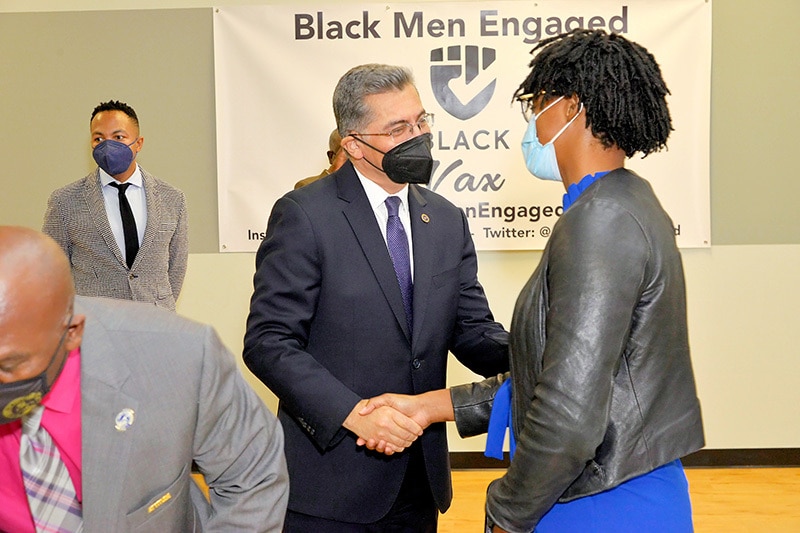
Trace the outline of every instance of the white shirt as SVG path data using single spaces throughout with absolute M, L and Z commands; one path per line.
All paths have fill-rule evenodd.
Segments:
M 413 282 L 414 271 L 413 246 L 410 215 L 408 205 L 408 185 L 404 186 L 399 192 L 391 195 L 377 184 L 365 177 L 356 169 L 356 172 L 366 194 L 374 213 L 382 234 L 384 240 L 387 244 L 387 254 L 388 250 L 387 232 L 386 228 L 388 220 L 388 211 L 384 201 L 390 196 L 397 196 L 401 201 L 398 211 L 398 215 L 401 221 L 408 240 L 410 267 Z
M 108 184 L 113 183 L 123 184 L 99 168 L 100 179 L 106 212 L 110 227 L 124 259 L 127 261 L 123 227 L 119 204 L 119 190 Z M 146 198 L 142 176 L 138 165 L 131 176 L 124 183 L 130 183 L 125 194 L 134 216 L 140 246 L 143 240 L 147 219 Z

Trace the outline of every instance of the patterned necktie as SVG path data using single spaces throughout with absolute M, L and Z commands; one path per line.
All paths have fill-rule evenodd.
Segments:
M 58 450 L 49 434 L 40 424 L 44 408 L 39 406 L 24 418 L 20 446 L 20 464 L 29 505 L 33 517 L 37 532 L 77 533 L 83 530 L 81 505 L 77 498 L 73 483 Z
M 411 332 L 413 323 L 412 310 L 413 287 L 410 266 L 410 256 L 407 236 L 398 214 L 399 206 L 401 199 L 395 196 L 389 196 L 385 201 L 388 213 L 387 228 L 387 241 L 389 253 L 392 260 L 396 276 L 399 284 L 409 332 Z
M 125 193 L 130 184 L 126 183 L 120 184 L 113 182 L 108 184 L 118 189 L 118 195 L 120 212 L 122 221 L 126 253 L 126 262 L 129 268 L 131 268 L 139 249 L 139 243 L 137 229 L 135 219 L 131 208 Z

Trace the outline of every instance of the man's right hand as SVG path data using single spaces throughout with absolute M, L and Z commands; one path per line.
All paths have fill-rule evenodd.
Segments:
M 454 420 L 454 411 L 449 389 L 440 389 L 416 395 L 407 395 L 391 393 L 386 393 L 368 400 L 363 406 L 359 413 L 362 416 L 370 416 L 379 409 L 392 408 L 408 416 L 424 430 L 432 423 L 450 421 Z M 385 443 L 361 437 L 356 444 L 384 453 Z
M 423 428 L 414 420 L 388 405 L 376 407 L 367 414 L 361 414 L 369 400 L 360 400 L 345 420 L 343 426 L 358 436 L 359 445 L 369 442 L 375 444 L 369 448 L 388 455 L 401 452 L 415 441 L 422 433 Z

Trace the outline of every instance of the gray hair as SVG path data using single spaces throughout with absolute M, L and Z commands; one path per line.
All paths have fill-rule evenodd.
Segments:
M 351 68 L 339 81 L 334 91 L 333 98 L 333 108 L 338 130 L 342 138 L 348 135 L 350 131 L 358 131 L 373 120 L 372 111 L 364 100 L 370 95 L 384 93 L 394 90 L 402 90 L 408 85 L 414 85 L 413 77 L 409 69 L 403 67 L 379 64 L 366 64 Z

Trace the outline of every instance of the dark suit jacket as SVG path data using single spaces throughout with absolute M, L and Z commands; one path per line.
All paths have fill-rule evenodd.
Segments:
M 351 162 L 332 175 L 287 194 L 276 202 L 269 219 L 266 236 L 257 253 L 253 295 L 245 338 L 244 359 L 250 369 L 280 398 L 279 416 L 284 428 L 290 479 L 290 510 L 348 522 L 372 522 L 386 514 L 397 495 L 408 461 L 408 453 L 387 457 L 355 446 L 356 437 L 340 426 L 359 400 L 389 391 L 413 394 L 444 388 L 448 349 L 471 370 L 487 376 L 507 368 L 507 334 L 491 315 L 482 287 L 477 282 L 477 260 L 465 215 L 444 198 L 423 188 L 410 185 L 409 200 L 414 252 L 414 332 L 408 332 L 400 292 L 384 238 Z M 444 423 L 430 426 L 420 440 L 436 505 L 444 512 L 451 499 L 448 451 Z
M 278 533 L 282 527 L 288 495 L 288 480 L 284 458 L 281 426 L 242 377 L 230 352 L 224 347 L 212 328 L 147 305 L 110 299 L 78 297 L 75 311 L 87 314 L 81 353 L 82 475 L 84 532 L 230 532 L 237 531 Z M 193 463 L 203 473 L 210 489 L 208 502 L 190 477 Z M 116 429 L 115 418 L 125 407 L 134 411 L 133 423 L 124 432 Z
M 49 198 L 42 231 L 50 236 L 63 248 L 69 259 L 77 293 L 86 296 L 99 296 L 147 302 L 172 310 L 179 295 L 187 268 L 188 248 L 188 218 L 184 194 L 179 190 L 156 178 L 140 167 L 145 191 L 147 207 L 147 220 L 143 240 L 132 267 L 128 268 L 109 224 L 97 169 L 84 178 L 54 191 Z

